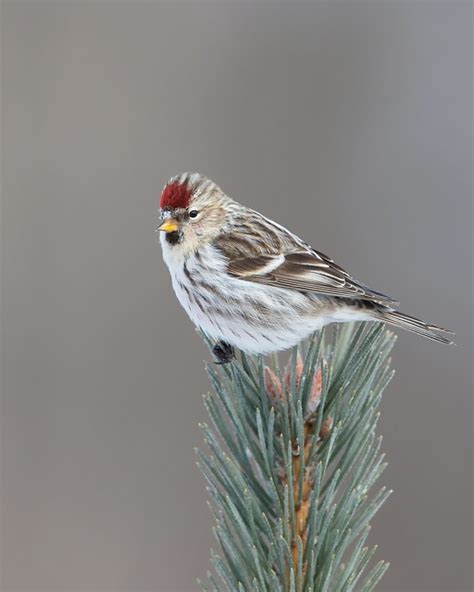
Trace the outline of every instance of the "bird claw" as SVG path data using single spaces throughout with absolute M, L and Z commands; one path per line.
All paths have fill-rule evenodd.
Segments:
M 235 357 L 235 352 L 233 347 L 229 344 L 223 341 L 219 341 L 212 349 L 212 353 L 217 359 L 214 363 L 218 365 L 226 364 L 231 362 Z

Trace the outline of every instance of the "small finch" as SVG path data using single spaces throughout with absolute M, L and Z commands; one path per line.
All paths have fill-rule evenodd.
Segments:
M 211 180 L 197 173 L 183 173 L 172 178 L 163 189 L 160 201 L 161 223 L 158 227 L 164 260 L 169 269 L 175 294 L 194 324 L 216 344 L 213 351 L 221 363 L 232 360 L 234 346 L 247 353 L 265 354 L 290 348 L 313 332 L 332 322 L 369 321 L 385 322 L 442 343 L 453 343 L 441 333 L 451 332 L 395 310 L 396 301 L 356 280 L 326 255 L 316 250 L 284 227 L 230 198 Z

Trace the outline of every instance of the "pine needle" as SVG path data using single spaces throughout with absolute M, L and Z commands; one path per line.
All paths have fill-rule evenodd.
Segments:
M 371 521 L 391 492 L 384 489 L 372 491 L 386 464 L 380 451 L 381 439 L 375 433 L 381 396 L 392 375 L 389 356 L 395 338 L 381 324 L 365 324 L 342 326 L 316 334 L 291 352 L 286 367 L 280 367 L 277 356 L 273 356 L 268 370 L 261 356 L 254 357 L 243 354 L 229 365 L 207 367 L 214 393 L 203 397 L 211 422 L 202 426 L 207 452 L 198 451 L 198 465 L 206 477 L 215 524 L 214 532 L 220 551 L 211 553 L 212 572 L 207 575 L 208 584 L 198 582 L 203 590 L 241 592 L 351 592 L 356 586 L 365 592 L 372 592 L 389 566 L 384 562 L 372 563 L 376 548 L 366 547 Z

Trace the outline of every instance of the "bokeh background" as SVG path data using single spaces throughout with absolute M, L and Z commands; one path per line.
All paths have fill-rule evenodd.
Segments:
M 195 577 L 205 577 L 212 538 L 203 480 L 195 465 L 194 448 L 202 443 L 197 423 L 205 417 L 200 395 L 209 388 L 202 361 L 210 357 L 175 298 L 154 232 L 159 194 L 169 176 L 187 169 L 209 174 L 232 196 L 288 226 L 372 286 L 400 298 L 403 310 L 457 330 L 458 348 L 450 348 L 401 333 L 393 360 L 398 373 L 386 393 L 380 427 L 390 465 L 382 480 L 396 491 L 374 523 L 372 540 L 391 565 L 380 591 L 471 591 L 472 534 L 472 201 L 472 4 L 459 2 L 136 2 L 2 2 L 3 222 L 2 531 L 3 553 L 2 590 L 89 591 L 196 590 Z

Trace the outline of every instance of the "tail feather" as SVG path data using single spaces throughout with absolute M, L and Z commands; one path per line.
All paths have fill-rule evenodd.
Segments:
M 396 311 L 388 310 L 380 310 L 376 316 L 379 319 L 389 324 L 409 331 L 435 341 L 447 344 L 454 344 L 454 341 L 443 335 L 442 333 L 453 334 L 453 332 L 438 326 L 429 324 L 419 319 Z

